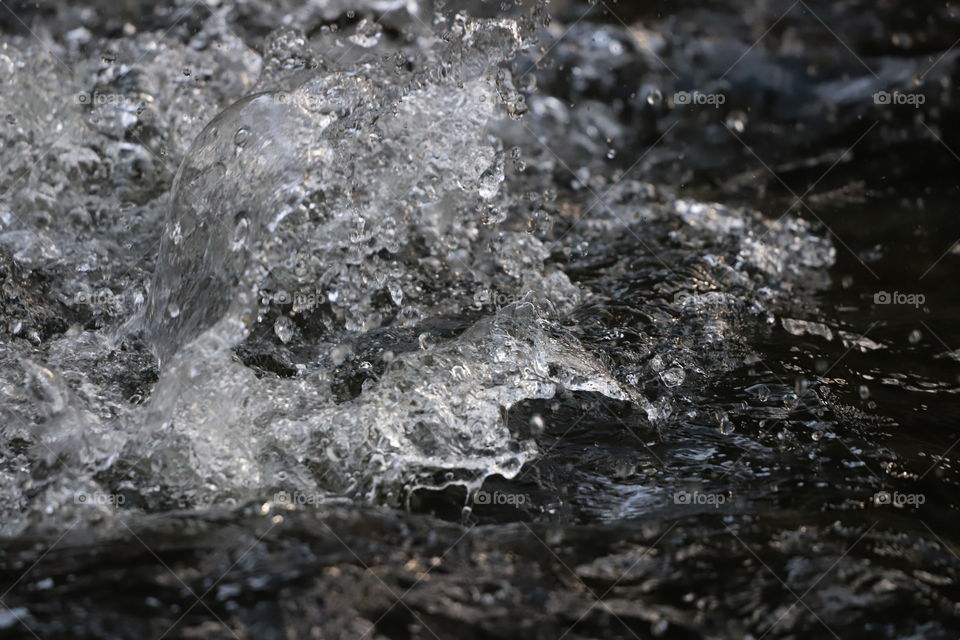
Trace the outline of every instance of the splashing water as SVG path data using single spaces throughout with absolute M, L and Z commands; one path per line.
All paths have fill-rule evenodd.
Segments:
M 303 35 L 284 28 L 269 37 L 262 75 L 252 92 L 213 118 L 189 149 L 176 175 L 154 275 L 143 311 L 128 327 L 143 334 L 162 363 L 150 401 L 114 422 L 80 414 L 58 374 L 36 366 L 31 370 L 52 416 L 45 445 L 69 472 L 47 482 L 45 502 L 59 491 L 65 514 L 75 514 L 64 486 L 97 487 L 124 495 L 126 504 L 152 509 L 225 503 L 284 489 L 399 505 L 415 488 L 464 484 L 474 488 L 492 473 L 511 477 L 536 453 L 533 443 L 517 441 L 506 428 L 505 411 L 522 400 L 551 397 L 559 391 L 589 390 L 624 400 L 631 397 L 577 341 L 548 320 L 577 301 L 579 293 L 564 274 L 544 268 L 545 248 L 526 233 L 489 228 L 490 211 L 505 203 L 502 144 L 490 135 L 489 123 L 505 116 L 503 63 L 523 45 L 519 25 L 507 20 L 485 21 L 456 17 L 420 72 L 398 76 L 393 58 L 380 56 L 341 70 L 319 61 Z M 365 370 L 374 366 L 349 357 L 351 337 L 392 327 L 413 331 L 428 318 L 459 312 L 489 291 L 511 302 L 490 317 L 440 339 L 422 331 L 415 350 L 378 355 L 382 372 L 345 400 L 331 390 L 333 370 L 344 362 Z M 290 376 L 263 376 L 236 358 L 235 352 L 261 325 L 270 325 L 283 344 L 306 331 L 322 346 Z M 98 446 L 74 446 L 81 432 Z
M 145 363 L 130 334 L 142 336 L 160 362 L 156 383 L 144 383 L 147 401 L 105 404 L 79 397 L 55 368 L 25 364 L 44 426 L 31 454 L 45 463 L 6 484 L 30 483 L 34 499 L 9 505 L 8 531 L 39 524 L 108 515 L 113 507 L 153 510 L 232 503 L 282 492 L 307 492 L 317 497 L 403 505 L 417 489 L 464 485 L 472 491 L 493 474 L 511 478 L 539 454 L 536 443 L 508 429 L 509 410 L 523 403 L 582 391 L 633 404 L 653 428 L 666 423 L 677 409 L 668 397 L 650 398 L 641 390 L 648 374 L 679 393 L 690 372 L 721 371 L 730 364 L 693 353 L 693 338 L 736 351 L 745 309 L 762 317 L 801 281 L 833 261 L 833 250 L 798 221 L 762 222 L 754 215 L 665 195 L 654 197 L 632 180 L 610 185 L 614 197 L 568 240 L 583 248 L 609 234 L 611 223 L 683 224 L 688 243 L 714 247 L 690 275 L 671 274 L 680 349 L 649 360 L 608 350 L 590 331 L 592 313 L 605 305 L 604 283 L 574 283 L 553 256 L 567 235 L 546 234 L 550 196 L 529 191 L 553 160 L 519 152 L 526 103 L 506 65 L 530 44 L 530 27 L 522 22 L 456 16 L 443 23 L 442 37 L 421 31 L 417 48 L 404 48 L 363 24 L 345 52 L 332 32 L 312 40 L 286 26 L 267 36 L 258 81 L 205 125 L 183 155 L 171 190 L 152 277 L 141 307 L 119 333 L 77 332 L 64 336 L 59 363 L 69 371 L 114 355 L 119 344 L 129 344 L 127 357 Z M 123 497 L 123 504 L 76 504 L 77 488 Z M 690 290 L 704 277 L 727 290 L 702 304 Z M 765 287 L 758 287 L 744 269 L 756 270 Z

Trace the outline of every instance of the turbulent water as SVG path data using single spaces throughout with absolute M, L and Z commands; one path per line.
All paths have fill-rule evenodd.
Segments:
M 13 4 L 0 13 L 0 292 L 0 631 L 18 637 L 347 638 L 826 637 L 949 638 L 960 632 L 960 561 L 953 549 L 958 354 L 951 286 L 954 174 L 958 18 L 948 6 L 915 10 L 795 3 L 739 11 L 710 1 L 664 12 L 602 3 L 317 2 L 300 3 L 77 3 L 69 7 Z

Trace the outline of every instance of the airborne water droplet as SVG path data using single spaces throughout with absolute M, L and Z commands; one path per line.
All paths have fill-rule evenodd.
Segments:
M 725 121 L 726 126 L 732 130 L 738 133 L 744 132 L 747 124 L 747 116 L 741 112 L 733 112 Z
M 294 325 L 291 319 L 286 316 L 279 316 L 274 324 L 274 331 L 277 337 L 285 344 L 289 343 L 293 336 L 294 332 Z
M 244 128 L 241 128 L 236 131 L 234 138 L 234 143 L 239 147 L 243 147 L 249 139 L 250 133 L 248 129 Z
M 403 301 L 403 291 L 399 284 L 395 282 L 391 282 L 386 286 L 388 286 L 388 290 L 392 300 L 397 306 L 401 306 Z
M 540 414 L 533 414 L 530 419 L 529 424 L 530 424 L 531 430 L 534 435 L 539 435 L 543 433 L 546 427 L 545 422 L 543 418 Z
M 234 236 L 231 248 L 234 252 L 245 248 L 250 229 L 250 222 L 245 213 L 241 212 L 235 216 L 234 225 Z
M 658 354 L 653 357 L 650 361 L 649 364 L 652 369 L 657 372 L 661 371 L 665 368 L 665 364 L 662 357 Z
M 419 347 L 423 350 L 428 350 L 433 348 L 437 344 L 433 337 L 429 332 L 425 332 L 420 334 L 418 338 Z
M 484 171 L 480 178 L 478 190 L 480 197 L 484 200 L 491 200 L 498 194 L 501 184 L 504 180 L 503 166 L 501 161 Z
M 717 413 L 717 418 L 719 425 L 719 432 L 723 435 L 731 435 L 735 430 L 735 426 L 728 416 L 725 412 L 721 411 Z

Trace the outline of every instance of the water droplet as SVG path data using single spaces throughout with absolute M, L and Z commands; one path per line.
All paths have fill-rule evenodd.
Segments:
M 428 350 L 434 347 L 436 343 L 435 339 L 433 337 L 428 331 L 419 335 L 418 339 L 419 345 L 422 350 Z
M 330 352 L 330 359 L 335 366 L 339 366 L 343 364 L 352 353 L 352 347 L 348 344 L 344 343 L 337 346 Z
M 923 336 L 922 331 L 915 329 L 909 333 L 908 337 L 908 341 L 912 344 L 918 344 L 922 340 Z
M 530 419 L 529 423 L 533 434 L 538 435 L 542 433 L 545 429 L 545 422 L 543 418 L 540 414 L 533 414 Z
M 725 121 L 726 126 L 732 130 L 738 133 L 744 132 L 748 121 L 746 114 L 738 111 L 738 112 L 731 113 Z
M 169 317 L 174 319 L 178 317 L 181 311 L 179 307 L 176 303 L 172 302 L 167 305 L 166 309 Z
M 234 143 L 239 147 L 243 147 L 246 143 L 250 137 L 250 133 L 248 129 L 244 128 L 239 128 L 236 132 L 234 136 Z
M 403 291 L 399 284 L 395 282 L 390 282 L 387 286 L 390 295 L 393 302 L 398 306 L 402 306 L 403 298 Z
M 668 630 L 669 626 L 669 621 L 665 618 L 659 618 L 651 627 L 651 632 L 656 636 L 660 636 L 664 634 Z
M 860 385 L 858 388 L 859 395 L 862 400 L 866 400 L 870 397 L 870 393 L 869 388 L 865 385 Z
M 663 93 L 659 89 L 655 89 L 646 94 L 646 101 L 649 105 L 654 106 L 659 105 L 663 100 Z
M 234 236 L 231 248 L 234 251 L 239 251 L 245 247 L 250 228 L 250 223 L 245 213 L 241 212 L 234 218 Z
M 719 426 L 718 425 L 719 432 L 723 435 L 731 435 L 735 430 L 735 426 L 726 413 L 721 411 L 716 414 Z
M 652 370 L 658 372 L 662 371 L 666 366 L 661 355 L 656 355 L 651 359 L 649 363 Z
M 293 337 L 295 328 L 292 320 L 286 316 L 279 316 L 274 324 L 274 331 L 277 337 L 285 344 L 289 343 Z
M 484 171 L 480 178 L 479 182 L 478 193 L 483 200 L 491 200 L 498 194 L 501 184 L 504 180 L 503 166 L 502 161 L 498 161 L 495 165 Z
M 783 397 L 783 403 L 785 407 L 792 410 L 796 408 L 799 404 L 799 398 L 797 394 L 793 392 L 787 392 Z

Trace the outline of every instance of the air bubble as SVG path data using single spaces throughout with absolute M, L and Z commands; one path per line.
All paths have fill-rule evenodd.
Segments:
M 685 374 L 682 368 L 678 367 L 671 367 L 660 374 L 661 379 L 667 387 L 675 387 L 683 384 L 685 378 Z

